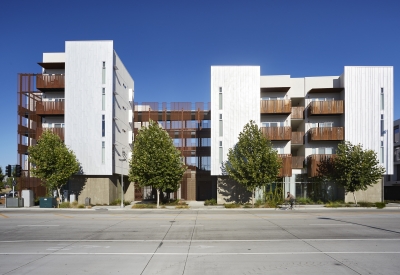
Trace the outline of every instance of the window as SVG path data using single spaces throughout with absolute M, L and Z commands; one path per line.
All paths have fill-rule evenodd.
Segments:
M 219 114 L 219 119 L 222 120 L 222 114 Z
M 262 127 L 277 127 L 284 126 L 284 122 L 262 122 Z
M 222 87 L 219 87 L 219 110 L 222 110 L 223 106 L 223 103 L 222 99 L 223 101 L 222 96 Z
M 381 163 L 383 164 L 384 162 L 384 147 L 381 147 L 380 150 L 381 151 L 380 154 Z
M 103 60 L 102 71 L 102 84 L 105 84 L 106 72 L 105 62 Z
M 223 121 L 221 120 L 219 120 L 219 136 L 223 136 Z
M 64 128 L 64 123 L 53 123 L 53 128 Z
M 222 147 L 222 141 L 219 141 L 219 146 Z
M 221 147 L 219 147 L 219 163 L 222 163 L 223 161 L 223 148 Z
M 381 88 L 381 101 L 380 99 L 381 103 L 381 110 L 384 110 L 384 90 L 385 89 Z
M 102 111 L 105 111 L 105 88 L 102 88 Z
M 284 148 L 280 147 L 276 147 L 278 148 L 272 148 L 279 154 L 284 154 Z
M 334 154 L 334 148 L 330 147 L 322 147 L 318 148 L 312 148 L 312 154 Z
M 105 162 L 105 141 L 102 141 L 102 164 L 106 163 Z
M 102 115 L 102 137 L 105 137 L 105 115 Z
M 400 141 L 400 133 L 399 128 L 398 126 L 394 128 L 394 143 L 396 143 Z
M 319 123 L 319 127 L 333 127 L 333 122 L 325 122 L 323 123 Z

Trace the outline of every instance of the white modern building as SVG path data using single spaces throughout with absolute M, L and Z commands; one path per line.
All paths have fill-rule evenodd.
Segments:
M 83 203 L 86 197 L 91 197 L 91 204 L 107 204 L 121 197 L 121 173 L 125 178 L 125 193 L 129 188 L 127 177 L 128 173 L 128 162 L 131 156 L 131 148 L 133 140 L 133 114 L 134 82 L 132 78 L 114 49 L 113 41 L 65 41 L 65 52 L 59 53 L 43 53 L 43 60 L 39 64 L 42 68 L 42 74 L 19 74 L 19 81 L 18 132 L 19 140 L 18 151 L 19 159 L 27 176 L 22 188 L 34 189 L 36 194 L 41 193 L 40 188 L 30 175 L 30 168 L 27 162 L 27 147 L 34 144 L 44 130 L 50 130 L 59 135 L 68 147 L 74 151 L 81 166 L 81 173 L 73 177 L 67 185 L 67 189 L 78 194 L 79 202 Z
M 218 191 L 224 188 L 221 163 L 225 161 L 229 148 L 233 147 L 245 124 L 252 120 L 258 124 L 281 156 L 283 161 L 283 167 L 280 175 L 285 183 L 285 191 L 289 191 L 297 197 L 307 197 L 311 195 L 315 198 L 328 199 L 342 199 L 351 200 L 350 196 L 344 197 L 343 189 L 333 184 L 318 185 L 312 180 L 316 175 L 319 161 L 335 153 L 339 142 L 346 140 L 354 144 L 362 144 L 364 149 L 371 149 L 378 153 L 381 165 L 386 169 L 386 174 L 393 174 L 393 110 L 393 67 L 387 66 L 362 67 L 346 66 L 343 73 L 339 76 L 293 78 L 288 75 L 277 75 L 261 76 L 259 66 L 211 66 L 211 174 L 218 182 Z M 379 183 L 358 195 L 359 200 L 380 201 L 383 196 L 383 183 Z M 218 192 L 218 203 L 232 200 L 229 195 Z
M 393 124 L 393 153 L 394 151 L 393 158 L 393 174 L 385 176 L 384 189 L 384 200 L 400 200 L 400 119 L 396 119 Z

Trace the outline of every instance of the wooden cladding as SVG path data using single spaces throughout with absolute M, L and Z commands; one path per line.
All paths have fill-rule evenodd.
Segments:
M 261 100 L 260 105 L 260 113 L 263 114 L 287 114 L 291 113 L 292 110 L 291 105 L 291 100 L 287 99 L 283 99 L 285 100 Z
M 304 119 L 304 109 L 306 109 L 302 106 L 297 106 L 299 107 L 292 107 L 291 110 L 291 119 Z
M 38 140 L 41 136 L 44 131 L 49 131 L 59 136 L 61 140 L 64 140 L 64 137 L 65 133 L 64 128 L 37 128 L 36 131 L 36 140 Z
M 294 145 L 300 145 L 304 144 L 304 132 L 292 132 L 291 135 L 292 135 L 291 140 L 291 144 Z
M 279 171 L 278 177 L 291 177 L 292 175 L 292 155 L 290 154 L 278 154 L 278 155 L 282 161 L 282 166 Z
M 60 89 L 64 89 L 65 87 L 65 76 L 63 75 L 45 75 L 39 74 L 37 75 L 36 76 L 36 87 L 38 90 L 49 89 L 54 89 L 52 90 Z
M 318 176 L 318 168 L 320 163 L 324 161 L 328 161 L 332 160 L 337 156 L 333 154 L 332 155 L 326 154 L 314 154 L 307 157 L 307 175 L 310 177 L 314 177 Z
M 330 101 L 314 101 L 309 104 L 308 109 L 308 115 L 339 115 L 344 113 L 344 101 L 342 100 L 332 100 Z
M 277 140 L 291 140 L 292 136 L 291 126 L 284 126 L 282 127 L 261 127 L 262 134 L 272 141 Z
M 300 169 L 304 168 L 304 163 L 305 157 L 303 156 L 292 156 L 292 169 Z
M 311 128 L 308 133 L 308 140 L 309 142 L 314 141 L 328 140 L 329 141 L 340 141 L 344 140 L 344 128 L 342 127 L 318 127 L 314 128 Z
M 63 115 L 64 113 L 64 105 L 65 107 L 64 101 L 40 101 L 36 103 L 36 114 L 41 115 Z

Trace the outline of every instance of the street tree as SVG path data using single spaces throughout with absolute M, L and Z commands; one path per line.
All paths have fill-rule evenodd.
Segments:
M 3 173 L 2 168 L 0 165 L 0 190 L 3 189 L 4 189 L 4 184 L 5 184 L 3 180 L 4 180 L 5 176 Z
M 31 171 L 35 177 L 39 178 L 43 181 L 47 191 L 54 190 L 58 190 L 58 196 L 61 198 L 60 188 L 65 184 L 66 184 L 69 178 L 80 170 L 80 165 L 73 151 L 67 148 L 66 146 L 59 136 L 49 131 L 44 131 L 40 138 L 38 140 L 36 145 L 29 147 L 28 151 L 29 161 L 32 165 Z
M 134 182 L 139 184 L 140 187 L 150 186 L 157 190 L 157 206 L 159 208 L 160 192 L 169 191 L 174 191 L 178 190 L 180 182 L 186 169 L 181 160 L 180 153 L 173 144 L 172 140 L 167 132 L 159 126 L 157 122 L 150 120 L 148 127 L 144 127 L 139 130 L 138 134 L 135 138 L 132 156 L 130 163 L 129 179 Z
M 243 186 L 252 193 L 252 205 L 254 208 L 254 197 L 256 189 L 276 181 L 282 163 L 276 151 L 272 147 L 271 143 L 262 133 L 258 126 L 254 121 L 251 121 L 244 126 L 243 130 L 239 135 L 238 141 L 234 147 L 229 149 L 227 160 L 224 164 L 224 169 L 229 176 L 231 178 Z
M 355 145 L 347 141 L 346 141 L 339 144 L 336 156 L 321 162 L 318 167 L 318 172 L 320 175 L 325 174 L 327 179 L 337 183 L 343 186 L 346 193 L 353 193 L 354 200 L 357 206 L 357 201 L 355 192 L 361 190 L 365 190 L 377 182 L 382 177 L 385 172 L 385 170 L 379 163 L 376 152 L 372 150 L 364 150 L 361 144 Z

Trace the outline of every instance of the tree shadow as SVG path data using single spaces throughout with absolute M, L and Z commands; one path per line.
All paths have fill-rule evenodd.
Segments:
M 218 197 L 224 201 L 222 202 L 231 203 L 244 203 L 251 202 L 252 193 L 240 184 L 228 177 L 225 166 L 230 164 L 227 162 L 221 164 L 221 171 L 223 176 L 219 177 L 217 181 L 217 189 Z

